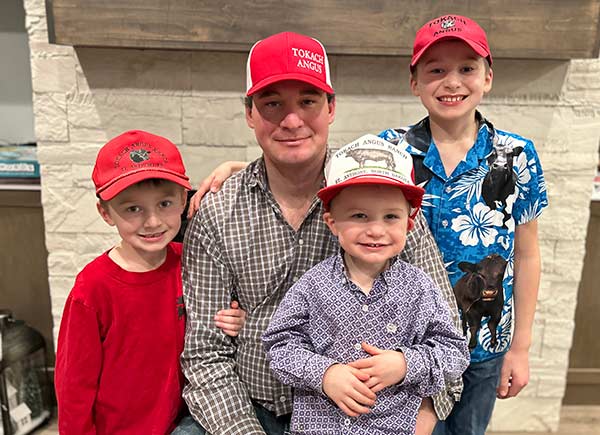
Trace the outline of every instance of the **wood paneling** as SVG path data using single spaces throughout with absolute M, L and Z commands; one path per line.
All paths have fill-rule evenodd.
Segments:
M 0 258 L 0 308 L 10 309 L 14 317 L 25 321 L 44 335 L 48 352 L 49 365 L 54 366 L 54 348 L 53 343 L 51 305 L 49 290 L 47 262 L 47 253 L 45 244 L 44 223 L 39 191 L 4 190 L 0 188 L 0 244 L 2 251 Z
M 598 268 L 600 264 L 600 201 L 592 201 L 590 205 L 590 218 L 588 226 L 584 264 L 578 294 L 573 341 L 570 353 L 569 368 L 567 379 L 567 386 L 563 403 L 568 404 L 574 404 L 587 405 L 591 404 L 600 405 L 600 342 L 597 323 L 600 310 L 600 282 Z
M 78 46 L 100 46 L 169 49 L 197 49 L 247 51 L 255 41 L 277 32 L 291 30 L 316 37 L 324 43 L 330 53 L 351 54 L 410 55 L 415 32 L 426 21 L 442 14 L 453 13 L 466 15 L 478 21 L 487 31 L 494 57 L 562 59 L 598 57 L 600 0 L 490 0 L 486 1 L 368 0 L 298 0 L 262 1 L 238 0 L 46 0 L 50 42 Z

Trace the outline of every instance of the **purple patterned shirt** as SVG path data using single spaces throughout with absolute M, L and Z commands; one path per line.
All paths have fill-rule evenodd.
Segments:
M 295 388 L 291 431 L 298 434 L 339 435 L 414 434 L 417 413 L 422 397 L 432 396 L 443 389 L 445 380 L 459 378 L 469 363 L 469 355 L 464 337 L 455 327 L 446 302 L 429 277 L 419 269 L 398 259 L 393 260 L 391 266 L 378 277 L 368 295 L 346 277 L 342 255 L 338 253 L 313 267 L 288 291 L 273 317 L 263 337 L 270 362 L 270 368 L 282 382 Z M 361 347 L 362 341 L 383 349 L 402 350 L 407 361 L 407 375 L 401 383 L 378 392 L 376 402 L 370 413 L 355 418 L 347 417 L 322 391 L 322 379 L 327 368 L 336 363 L 346 363 L 369 356 Z

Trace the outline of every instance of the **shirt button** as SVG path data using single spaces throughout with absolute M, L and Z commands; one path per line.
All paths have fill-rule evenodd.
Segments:
M 448 221 L 444 219 L 442 222 L 441 221 L 443 227 L 446 228 L 448 225 Z
M 362 311 L 364 312 L 368 312 L 369 308 L 367 304 L 364 304 L 362 307 Z
M 356 343 L 354 346 L 355 350 L 361 350 L 362 348 L 360 343 Z
M 293 282 L 297 282 L 299 279 L 299 277 L 298 276 L 294 276 L 293 278 Z
M 348 418 L 345 418 L 344 423 L 346 426 L 350 426 L 351 422 L 352 421 Z
M 287 400 L 285 396 L 283 394 L 282 397 L 281 395 L 279 399 L 281 403 L 285 402 Z
M 452 189 L 450 186 L 449 186 L 445 188 L 445 192 L 448 193 L 450 193 Z
M 299 239 L 298 242 L 298 243 L 301 247 L 304 243 L 303 239 Z

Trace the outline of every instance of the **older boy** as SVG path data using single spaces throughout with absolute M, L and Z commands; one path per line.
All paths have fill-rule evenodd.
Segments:
M 425 188 L 428 201 L 422 208 L 441 251 L 462 312 L 464 330 L 470 333 L 471 364 L 463 376 L 464 388 L 462 397 L 444 424 L 438 424 L 434 434 L 483 435 L 490 419 L 496 398 L 515 397 L 527 383 L 529 376 L 528 354 L 540 275 L 540 261 L 537 232 L 537 218 L 547 205 L 546 187 L 538 156 L 531 141 L 517 135 L 497 129 L 476 110 L 481 100 L 492 88 L 492 58 L 485 33 L 478 24 L 466 17 L 448 14 L 428 22 L 417 32 L 413 50 L 410 85 L 413 93 L 420 98 L 430 115 L 408 130 L 387 130 L 380 135 L 390 141 L 401 142 L 414 157 L 416 182 Z M 512 315 L 514 310 L 514 331 L 511 345 Z
M 322 185 L 329 127 L 335 116 L 335 100 L 329 77 L 329 67 L 325 50 L 319 42 L 306 36 L 285 32 L 259 41 L 250 51 L 247 68 L 248 77 L 246 119 L 263 151 L 263 156 L 228 181 L 220 192 L 206 197 L 187 230 L 183 259 L 185 300 L 189 315 L 185 349 L 182 358 L 184 371 L 190 383 L 183 393 L 193 416 L 203 427 L 194 432 L 230 435 L 282 434 L 288 425 L 292 402 L 292 390 L 277 381 L 270 372 L 260 338 L 284 294 L 305 271 L 337 251 L 337 243 L 321 219 L 322 207 L 315 195 Z M 455 303 L 443 265 L 422 216 L 418 214 L 415 220 L 415 230 L 408 235 L 402 258 L 422 268 L 434 278 L 454 308 Z M 213 312 L 228 305 L 233 292 L 249 313 L 248 320 L 235 343 L 218 334 L 211 322 Z M 450 395 L 441 396 L 438 404 L 444 416 L 455 399 Z
M 179 229 L 186 199 L 186 190 L 191 188 L 178 148 L 165 138 L 142 131 L 128 131 L 114 138 L 100 149 L 92 176 L 99 200 L 97 208 L 104 221 L 118 230 L 121 240 L 119 244 L 91 262 L 80 272 L 66 303 L 59 331 L 55 380 L 58 408 L 59 433 L 67 435 L 105 434 L 109 435 L 156 434 L 164 435 L 173 429 L 183 404 L 181 396 L 183 378 L 179 364 L 179 356 L 183 348 L 185 322 L 181 278 L 181 244 L 172 242 Z M 239 329 L 234 322 L 223 329 L 232 330 Z M 244 316 L 237 310 L 233 310 L 241 320 Z
M 448 307 L 435 285 L 425 273 L 398 258 L 422 200 L 423 190 L 412 182 L 412 158 L 404 150 L 373 135 L 366 135 L 342 148 L 330 158 L 326 171 L 327 186 L 317 193 L 325 208 L 324 221 L 339 241 L 341 251 L 311 269 L 287 292 L 263 336 L 272 371 L 282 382 L 295 388 L 291 433 L 321 435 L 346 433 L 371 435 L 414 434 L 418 409 L 423 398 L 432 396 L 444 388 L 445 380 L 459 379 L 469 360 L 466 342 L 453 324 Z

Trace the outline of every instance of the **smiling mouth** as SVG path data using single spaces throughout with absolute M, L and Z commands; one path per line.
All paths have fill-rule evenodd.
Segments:
M 442 97 L 438 97 L 437 99 L 442 102 L 446 102 L 451 103 L 458 102 L 462 101 L 468 97 L 465 96 L 444 96 Z
M 299 142 L 303 141 L 307 139 L 307 137 L 299 137 L 295 138 L 283 138 L 275 139 L 279 142 L 286 143 L 292 143 Z
M 360 245 L 371 248 L 379 248 L 387 246 L 386 244 L 374 243 L 361 243 Z
M 162 236 L 165 232 L 164 231 L 162 232 L 155 233 L 149 234 L 142 234 L 139 236 L 145 239 L 152 239 L 157 238 Z

